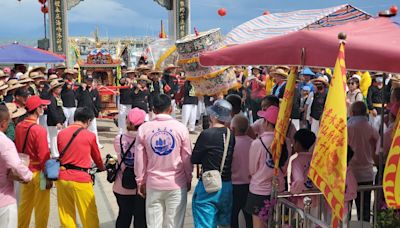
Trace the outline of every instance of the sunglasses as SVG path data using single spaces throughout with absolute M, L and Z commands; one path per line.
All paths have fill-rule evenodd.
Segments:
M 348 82 L 347 85 L 356 85 L 356 83 L 354 82 Z

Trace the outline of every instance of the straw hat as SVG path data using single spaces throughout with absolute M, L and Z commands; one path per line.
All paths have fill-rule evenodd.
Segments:
M 80 67 L 78 63 L 76 63 L 73 68 L 75 69 L 79 69 Z
M 280 66 L 276 66 L 275 69 L 275 70 L 278 69 L 282 69 L 286 72 L 289 72 L 290 71 L 290 67 L 289 66 L 285 66 L 284 65 Z
M 136 67 L 136 70 L 139 71 L 151 70 L 151 68 L 146 65 L 138 65 L 140 66 Z
M 64 72 L 64 74 L 71 74 L 71 75 L 75 74 L 75 71 L 72 69 L 65 69 Z
M 40 78 L 45 79 L 45 75 L 43 73 L 39 72 L 33 72 L 29 74 L 31 79 L 36 79 Z
M 153 70 L 148 73 L 150 74 L 163 74 L 163 72 L 159 70 Z
M 43 72 L 45 72 L 46 68 L 47 67 L 41 66 L 38 66 L 34 67 L 30 70 L 28 74 L 29 74 L 30 77 L 31 75 L 31 74 L 38 71 Z
M 142 75 L 136 80 L 138 81 L 142 81 L 140 80 L 145 81 L 148 83 L 152 82 L 151 81 L 151 79 L 150 81 L 146 75 Z
M 8 83 L 7 85 L 4 81 L 0 80 L 0 91 L 6 90 L 9 86 L 8 87 Z
M 58 64 L 60 65 L 56 65 L 55 68 L 58 69 L 66 69 L 66 68 L 65 64 Z
M 126 74 L 134 73 L 138 73 L 136 72 L 138 71 L 132 68 L 128 68 L 126 72 Z
M 48 81 L 48 82 L 52 82 L 54 80 L 58 79 L 58 76 L 55 74 L 53 74 L 49 76 Z
M 164 69 L 164 71 L 166 71 L 179 68 L 180 67 L 173 65 L 175 64 L 168 64 Z
M 19 117 L 23 115 L 27 112 L 25 108 L 18 108 L 16 104 L 14 103 L 6 103 L 6 106 L 9 111 L 11 118 L 12 119 Z
M 8 79 L 7 85 L 8 83 L 8 87 L 7 91 L 16 90 L 14 89 L 20 88 L 26 86 L 22 84 L 16 79 L 10 79 L 9 81 Z
M 0 70 L 0 78 L 9 77 L 9 75 L 5 74 L 3 70 Z
M 400 83 L 400 74 L 392 74 L 391 81 L 396 83 Z
M 329 87 L 329 84 L 327 78 L 323 76 L 319 76 L 318 78 L 310 80 L 311 83 L 313 84 L 322 83 L 327 87 Z
M 288 73 L 284 70 L 280 68 L 275 69 L 272 73 L 271 71 L 270 75 L 273 77 L 274 75 L 278 75 L 286 78 L 288 77 Z
M 19 83 L 24 84 L 35 81 L 31 78 L 30 78 L 28 74 L 22 74 L 24 75 L 20 76 L 19 81 Z
M 54 80 L 52 81 L 51 81 L 49 90 L 52 90 L 56 88 L 64 85 L 65 83 L 64 81 L 60 80 Z

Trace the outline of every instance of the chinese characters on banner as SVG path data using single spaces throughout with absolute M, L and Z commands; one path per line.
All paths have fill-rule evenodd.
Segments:
M 276 126 L 275 128 L 274 139 L 271 147 L 273 155 L 274 162 L 277 172 L 279 165 L 279 160 L 281 155 L 282 147 L 285 141 L 288 128 L 290 121 L 289 121 L 292 111 L 294 93 L 295 93 L 296 82 L 297 68 L 292 66 L 290 73 L 285 89 L 284 96 L 280 105 L 279 113 Z
M 179 39 L 183 38 L 184 36 L 188 35 L 189 30 L 188 32 L 189 27 L 188 23 L 189 15 L 189 4 L 188 0 L 177 0 L 176 15 L 177 19 L 176 28 L 176 38 Z
M 50 12 L 52 39 L 52 44 L 53 52 L 57 53 L 58 54 L 65 54 L 66 52 L 66 35 L 65 22 L 66 24 L 65 17 L 65 0 L 51 0 L 50 3 Z
M 347 121 L 346 98 L 345 88 L 346 80 L 345 54 L 344 49 L 344 45 L 342 42 L 339 52 L 334 70 L 334 74 L 331 80 L 324 110 L 322 117 L 315 147 L 308 176 L 323 194 L 332 211 L 332 216 L 331 227 L 338 227 L 340 220 L 343 220 L 345 186 L 347 166 Z

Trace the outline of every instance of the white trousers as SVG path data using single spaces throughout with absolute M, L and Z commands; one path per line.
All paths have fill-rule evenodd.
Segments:
M 57 135 L 59 131 L 58 130 L 56 126 L 48 126 L 49 141 L 50 147 L 51 156 L 52 158 L 57 157 L 59 157 L 59 153 L 57 143 Z
M 47 115 L 43 114 L 45 115 L 39 116 L 39 125 L 43 126 L 46 130 L 47 134 L 47 139 L 48 143 L 50 141 L 49 132 L 47 124 Z
M 125 132 L 126 130 L 126 118 L 129 112 L 132 108 L 132 105 L 119 104 L 119 106 L 118 111 L 119 109 L 118 118 L 118 122 L 119 134 L 121 134 Z
M 378 113 L 378 115 L 374 117 L 371 113 L 369 116 L 369 120 L 370 124 L 373 128 L 379 132 L 380 131 L 381 123 L 381 118 L 382 120 L 380 113 Z M 386 130 L 386 126 L 384 123 L 384 133 Z
M 195 129 L 196 120 L 197 110 L 197 105 L 189 104 L 184 104 L 182 107 L 182 122 L 187 128 L 188 126 L 189 131 L 194 131 Z
M 95 117 L 90 124 L 88 128 L 89 131 L 93 132 L 96 136 L 96 140 L 99 147 L 101 147 L 99 140 L 99 138 L 97 128 L 97 122 Z
M 74 123 L 74 112 L 75 114 L 76 107 L 63 107 L 63 111 L 66 118 L 66 122 L 65 120 L 64 126 L 66 126 L 66 127 L 73 123 Z
M 203 97 L 199 97 L 197 109 L 197 114 L 196 119 L 199 120 L 201 119 L 202 114 L 206 113 L 205 112 L 205 106 L 204 99 Z
M 311 130 L 315 135 L 316 137 L 318 134 L 319 129 L 320 121 L 313 118 L 311 118 L 312 120 L 311 126 Z
M 187 189 L 182 189 L 167 191 L 163 191 L 157 190 L 147 189 L 146 202 L 146 215 L 147 227 L 156 228 L 183 228 L 184 224 L 184 220 L 186 211 L 187 197 Z
M 17 228 L 18 222 L 17 204 L 15 203 L 4 207 L 0 207 L 0 227 L 9 228 Z

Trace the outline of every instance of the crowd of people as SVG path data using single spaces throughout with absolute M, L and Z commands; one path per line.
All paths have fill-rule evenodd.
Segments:
M 28 227 L 34 210 L 36 227 L 47 227 L 50 205 L 50 191 L 54 183 L 57 190 L 58 211 L 62 227 L 77 227 L 76 208 L 83 227 L 99 227 L 99 221 L 90 171 L 94 164 L 98 171 L 107 171 L 107 180 L 112 183 L 119 210 L 115 227 L 130 227 L 133 219 L 134 227 L 183 227 L 186 213 L 187 195 L 191 188 L 194 165 L 201 165 L 201 172 L 197 173 L 198 182 L 194 190 L 192 201 L 192 212 L 195 227 L 239 227 L 239 212 L 243 213 L 246 227 L 266 227 L 264 218 L 260 215 L 271 197 L 273 189 L 274 164 L 271 149 L 280 106 L 290 69 L 285 66 L 257 67 L 235 67 L 237 82 L 242 86 L 211 96 L 196 96 L 196 89 L 188 80 L 184 80 L 184 73 L 174 65 L 168 65 L 161 72 L 143 64 L 133 69 L 122 67 L 123 76 L 118 82 L 122 87 L 117 91 L 119 112 L 116 121 L 120 133 L 114 139 L 115 156 L 111 155 L 104 161 L 101 156 L 96 120 L 101 112 L 101 101 L 96 79 L 89 75 L 81 82 L 77 82 L 78 69 L 67 69 L 61 65 L 46 71 L 45 67 L 36 67 L 29 70 L 23 65 L 16 65 L 13 69 L 5 68 L 0 71 L 0 157 L 3 165 L 0 169 L 0 223 L 10 227 Z M 374 74 L 365 92 L 360 89 L 365 76 L 360 72 L 349 72 L 347 83 L 348 133 L 348 165 L 346 183 L 346 210 L 350 211 L 352 200 L 356 203 L 358 220 L 370 221 L 371 191 L 362 197 L 357 192 L 357 186 L 376 184 L 378 178 L 374 171 L 374 166 L 378 166 L 380 152 L 385 157 L 389 151 L 400 103 L 400 75 Z M 279 162 L 277 192 L 301 193 L 316 188 L 307 176 L 331 79 L 331 70 L 304 67 L 299 73 L 294 95 L 293 107 L 286 141 L 282 146 L 282 154 Z M 60 165 L 58 179 L 48 179 L 48 160 L 58 158 Z M 203 127 L 193 147 L 190 135 L 199 132 L 201 122 Z M 304 203 L 300 198 L 292 197 L 293 202 L 302 208 Z M 176 119 L 177 109 L 181 109 L 181 120 Z M 16 194 L 15 181 L 20 182 L 20 189 Z M 362 204 L 364 214 L 360 215 Z

